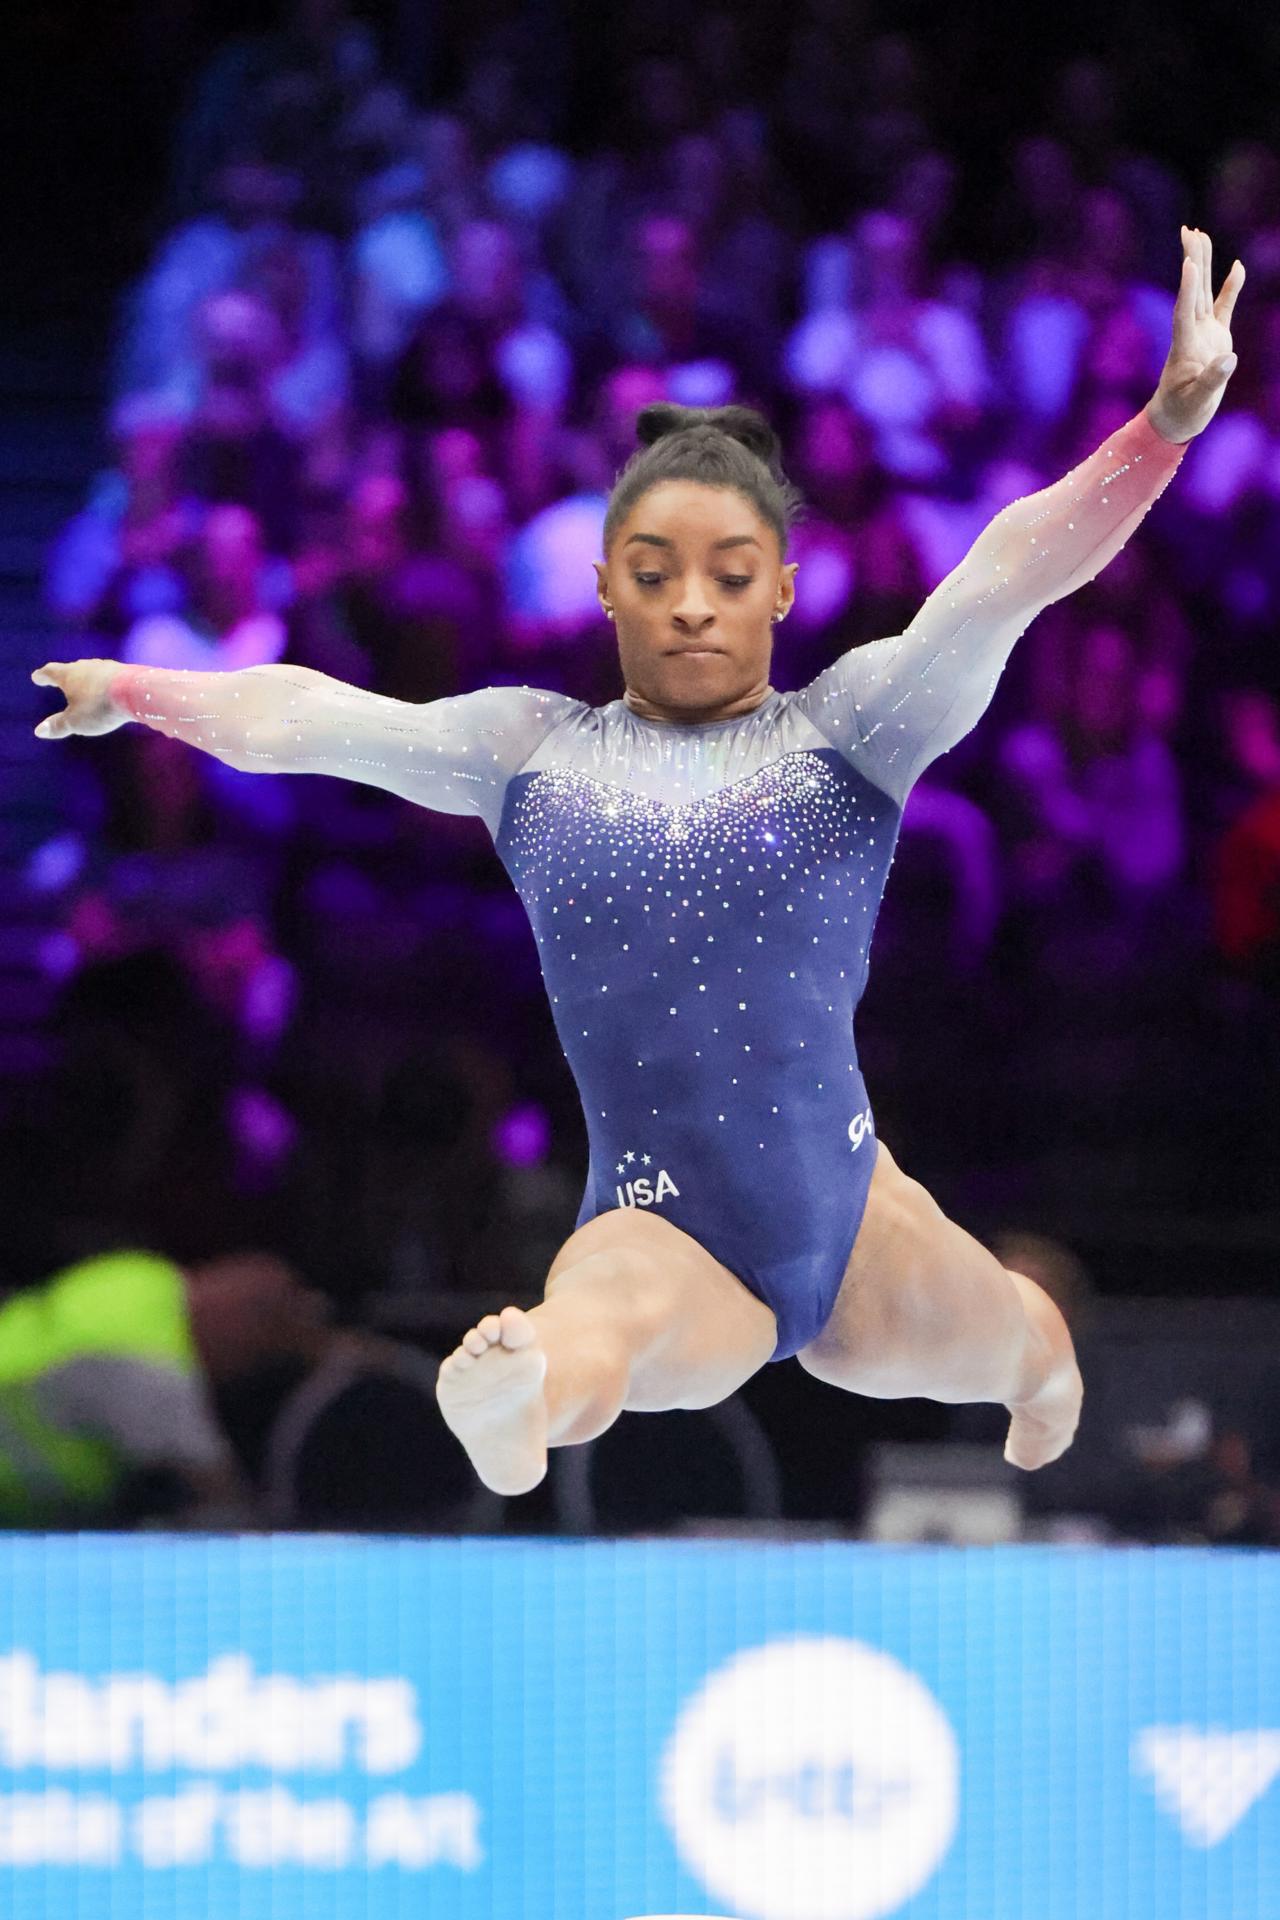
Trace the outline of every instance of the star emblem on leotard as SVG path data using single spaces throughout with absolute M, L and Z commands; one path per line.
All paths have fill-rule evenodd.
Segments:
M 621 1175 L 626 1171 L 626 1167 L 637 1159 L 637 1153 L 633 1150 L 626 1150 L 623 1159 L 616 1163 L 616 1172 Z M 639 1156 L 642 1164 L 646 1167 L 650 1166 L 652 1162 L 652 1157 L 646 1153 Z

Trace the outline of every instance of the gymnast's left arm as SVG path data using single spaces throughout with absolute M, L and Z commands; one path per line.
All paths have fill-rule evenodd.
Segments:
M 875 784 L 901 805 L 923 768 L 967 734 L 986 709 L 1015 642 L 1037 613 L 1095 577 L 1123 546 L 1172 478 L 1189 441 L 1214 416 L 1235 363 L 1228 323 L 1245 271 L 1237 260 L 1212 306 L 1208 237 L 1185 227 L 1183 275 L 1174 311 L 1172 344 L 1154 399 L 1063 478 L 1038 492 L 1015 501 L 995 516 L 957 567 L 935 588 L 904 633 L 852 649 L 795 696 L 799 710 Z

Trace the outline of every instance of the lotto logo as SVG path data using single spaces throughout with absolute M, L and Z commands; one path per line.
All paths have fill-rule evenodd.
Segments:
M 715 1902 L 754 1920 L 890 1920 L 927 1887 L 955 1842 L 959 1817 L 960 1742 L 946 1710 L 924 1681 L 893 1656 L 863 1642 L 836 1636 L 797 1635 L 742 1650 L 717 1667 L 683 1705 L 661 1758 L 658 1800 L 682 1862 Z
M 860 1146 L 865 1136 L 874 1131 L 874 1125 L 870 1106 L 853 1118 L 848 1127 L 848 1136 L 855 1151 Z

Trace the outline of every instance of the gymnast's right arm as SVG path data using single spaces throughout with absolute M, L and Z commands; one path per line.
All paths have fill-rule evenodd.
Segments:
M 35 730 L 42 737 L 106 733 L 132 719 L 200 748 L 240 771 L 327 773 L 377 786 L 436 811 L 481 816 L 496 834 L 507 782 L 531 756 L 547 733 L 581 703 L 560 694 L 521 686 L 496 686 L 415 705 L 354 687 L 313 669 L 285 662 L 231 671 L 187 671 L 88 658 L 73 662 L 50 662 L 32 674 L 33 681 L 62 689 L 68 706 L 43 720 Z

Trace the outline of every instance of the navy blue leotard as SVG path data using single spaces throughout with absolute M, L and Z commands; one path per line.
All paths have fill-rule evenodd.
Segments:
M 779 1361 L 814 1340 L 830 1315 L 862 1217 L 878 1144 L 857 1057 L 852 1018 L 866 981 L 869 944 L 909 789 L 925 766 L 965 735 L 985 709 L 1015 641 L 1037 612 L 1101 571 L 1166 486 L 1185 449 L 1162 440 L 1140 413 L 1060 481 L 1003 509 L 902 634 L 852 649 L 798 693 L 772 692 L 749 714 L 700 726 L 647 720 L 619 699 L 600 707 L 529 687 L 493 687 L 415 707 L 283 663 L 222 674 L 124 666 L 111 691 L 129 713 L 247 770 L 330 772 L 380 785 L 430 808 L 482 816 L 531 920 L 557 1029 L 584 1105 L 591 1156 L 578 1224 L 614 1207 L 653 1208 L 688 1233 L 774 1310 Z

